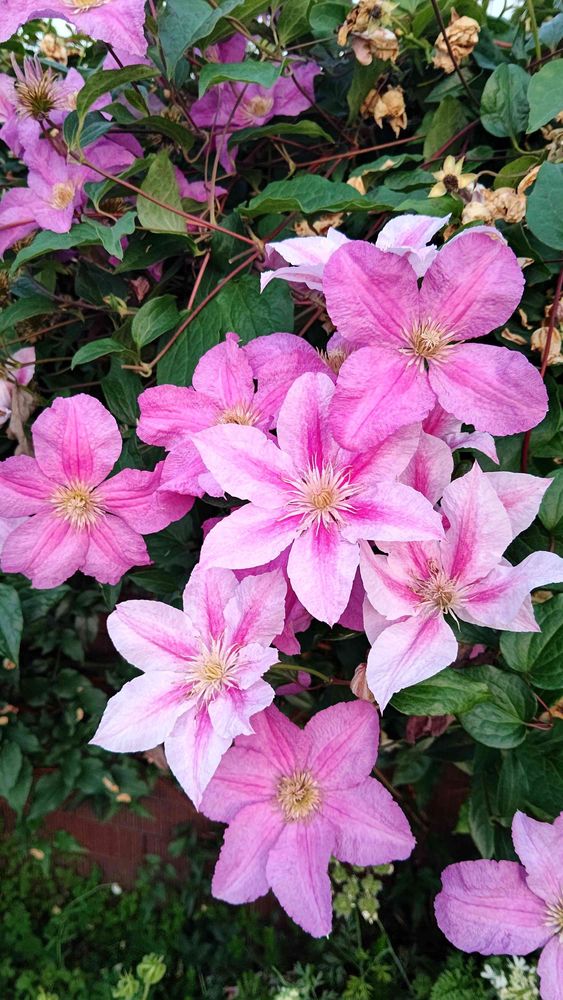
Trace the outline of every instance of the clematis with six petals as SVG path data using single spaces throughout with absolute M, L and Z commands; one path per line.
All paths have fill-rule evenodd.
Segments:
M 302 730 L 272 706 L 254 720 L 254 736 L 240 736 L 224 757 L 202 800 L 202 810 L 209 818 L 229 824 L 213 878 L 212 891 L 215 897 L 236 904 L 256 900 L 271 888 L 284 909 L 295 922 L 315 938 L 330 934 L 332 921 L 331 885 L 327 867 L 331 856 L 350 864 L 377 865 L 409 857 L 415 845 L 406 817 L 389 792 L 370 775 L 377 755 L 379 726 L 376 708 L 364 701 L 348 703 L 340 703 L 317 713 Z
M 115 584 L 132 565 L 149 565 L 150 559 L 142 534 L 158 531 L 185 514 L 194 499 L 158 493 L 162 470 L 162 462 L 151 472 L 126 469 L 107 479 L 121 453 L 122 439 L 115 419 L 97 399 L 85 394 L 78 394 L 70 398 L 59 397 L 36 419 L 32 431 L 35 459 L 22 454 L 0 462 L 0 517 L 26 519 L 14 525 L 3 546 L 1 565 L 5 573 L 21 573 L 30 578 L 36 589 L 56 587 L 79 570 L 103 583 Z
M 254 733 L 254 716 L 271 704 L 275 693 L 261 676 L 278 661 L 278 651 L 270 646 L 273 638 L 283 630 L 286 583 L 280 570 L 253 576 L 239 582 L 233 573 L 224 569 L 202 570 L 200 566 L 193 571 L 183 594 L 183 611 L 155 601 L 137 600 L 120 603 L 108 619 L 108 632 L 120 654 L 144 673 L 130 681 L 109 701 L 92 743 L 117 752 L 144 751 L 163 742 L 168 765 L 198 809 L 205 789 L 234 736 Z
M 440 929 L 455 947 L 466 952 L 478 952 L 484 955 L 526 955 L 537 949 L 542 949 L 538 964 L 541 1000 L 563 1000 L 563 812 L 551 823 L 537 821 L 517 810 L 512 823 L 512 839 L 520 862 L 487 860 L 467 861 L 450 865 L 442 872 L 442 889 L 435 901 L 435 914 Z
M 306 373 L 295 381 L 281 408 L 277 425 L 277 444 L 257 428 L 228 425 L 204 430 L 193 438 L 208 470 L 229 495 L 252 501 L 218 523 L 205 538 L 200 559 L 204 565 L 242 569 L 263 565 L 289 548 L 288 577 L 299 600 L 314 617 L 332 624 L 338 620 L 348 603 L 359 560 L 358 540 L 367 538 L 391 540 L 436 539 L 442 535 L 440 519 L 426 500 L 408 487 L 393 481 L 410 459 L 418 439 L 418 428 L 407 428 L 371 452 L 363 455 L 342 450 L 332 438 L 327 415 L 336 388 L 327 375 Z

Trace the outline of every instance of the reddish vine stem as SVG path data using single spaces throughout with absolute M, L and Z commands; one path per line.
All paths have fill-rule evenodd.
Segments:
M 445 151 L 456 141 L 464 136 L 475 127 L 479 123 L 479 119 L 476 119 L 469 123 L 460 130 L 445 143 L 421 165 L 423 169 L 430 165 L 442 156 Z
M 545 345 L 543 351 L 540 372 L 541 377 L 544 378 L 547 369 L 550 349 L 558 311 L 563 285 L 563 268 L 559 273 L 555 289 L 554 298 L 550 313 Z M 531 433 L 531 429 L 526 432 L 523 442 L 521 460 L 521 471 L 526 472 L 528 462 Z
M 298 163 L 298 168 L 313 167 L 335 160 L 339 161 L 343 159 L 348 159 L 366 153 L 374 152 L 396 146 L 419 141 L 424 138 L 421 134 L 415 136 L 403 138 L 369 147 L 353 149 L 344 153 L 337 153 L 302 163 Z

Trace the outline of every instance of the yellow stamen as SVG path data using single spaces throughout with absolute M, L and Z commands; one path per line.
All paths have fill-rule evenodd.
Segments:
M 319 786 L 309 771 L 295 771 L 292 775 L 280 778 L 277 790 L 277 801 L 287 822 L 299 821 L 307 818 L 319 809 L 321 804 L 321 796 Z

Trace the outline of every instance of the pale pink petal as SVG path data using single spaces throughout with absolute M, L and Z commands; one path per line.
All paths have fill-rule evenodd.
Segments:
M 243 691 L 234 688 L 219 694 L 216 698 L 209 702 L 208 711 L 210 720 L 216 733 L 230 741 L 241 734 L 252 735 L 253 729 L 251 718 L 271 705 L 273 701 L 275 693 L 272 687 L 261 679 Z
M 225 833 L 220 855 L 216 865 L 211 888 L 214 897 L 235 904 L 250 902 L 267 893 L 270 887 L 266 872 L 266 865 L 269 853 L 283 830 L 283 821 L 281 812 L 273 808 L 270 803 L 255 803 L 246 806 L 234 817 Z
M 359 552 L 357 544 L 344 540 L 336 525 L 328 528 L 321 523 L 318 527 L 312 527 L 296 538 L 289 554 L 288 573 L 291 584 L 299 600 L 312 616 L 333 626 L 347 606 L 354 578 L 359 562 Z
M 366 596 L 363 607 L 364 629 L 369 642 L 372 645 L 381 634 L 389 625 L 389 621 L 374 608 Z
M 37 462 L 32 458 L 25 455 L 17 455 L 9 458 L 0 463 L 0 514 L 5 517 L 14 517 L 36 513 L 50 508 L 49 499 L 53 494 L 56 488 L 56 483 L 44 476 Z
M 547 411 L 547 392 L 539 373 L 521 352 L 483 344 L 455 344 L 443 363 L 430 362 L 429 373 L 430 384 L 442 406 L 466 423 L 472 423 L 478 431 L 486 431 L 496 435 L 509 435 L 530 429 L 541 421 Z
M 285 615 L 285 601 L 287 586 L 283 573 L 280 569 L 270 572 L 246 576 L 237 586 L 224 610 L 224 616 L 228 641 L 237 646 L 245 646 L 252 641 L 268 647 L 276 635 L 283 630 Z
M 563 944 L 558 936 L 553 936 L 542 951 L 538 963 L 537 969 L 540 979 L 542 1000 L 563 1000 Z
M 524 288 L 524 278 L 516 257 L 502 237 L 486 232 L 468 232 L 463 238 L 447 244 L 442 248 L 424 277 L 420 298 L 420 318 L 430 320 L 456 339 L 463 340 L 485 335 L 508 320 L 518 305 Z M 450 413 L 454 410 L 442 403 Z
M 116 584 L 130 567 L 150 565 L 151 561 L 143 537 L 119 517 L 108 514 L 98 519 L 88 530 L 89 543 L 85 559 L 81 569 L 87 575 L 91 575 L 101 583 Z
M 226 340 L 207 351 L 200 360 L 194 372 L 192 382 L 194 389 L 214 400 L 221 408 L 227 408 L 241 402 L 251 403 L 254 396 L 254 387 L 252 369 L 244 351 L 238 345 L 237 334 L 227 333 Z
M 476 450 L 484 454 L 497 464 L 499 460 L 494 439 L 490 434 L 482 432 L 460 432 L 445 434 L 443 439 L 453 451 L 460 449 Z
M 341 335 L 358 346 L 369 345 L 399 348 L 405 346 L 404 330 L 411 330 L 419 321 L 419 295 L 416 275 L 406 259 L 383 251 L 364 241 L 351 241 L 333 254 L 325 267 L 323 285 L 329 316 Z
M 279 654 L 277 649 L 271 646 L 266 647 L 257 642 L 251 642 L 239 650 L 237 657 L 236 681 L 239 689 L 244 693 L 258 681 L 273 666 L 279 662 Z
M 411 487 L 396 483 L 387 483 L 368 488 L 354 498 L 353 509 L 347 515 L 346 520 L 342 527 L 342 537 L 350 541 L 358 541 L 362 539 L 375 540 L 379 542 L 405 542 L 411 540 L 430 540 L 443 538 L 443 530 L 440 515 L 434 510 L 427 499 Z
M 366 678 L 369 686 L 382 712 L 394 693 L 429 678 L 453 662 L 457 658 L 458 647 L 454 634 L 440 613 L 428 617 L 416 616 L 391 625 L 380 634 L 369 653 Z
M 270 758 L 257 750 L 240 746 L 240 737 L 223 757 L 215 774 L 205 791 L 201 804 L 201 811 L 210 819 L 223 822 L 231 822 L 240 810 L 251 804 L 261 802 L 270 803 L 274 796 L 282 773 L 274 756 Z
M 410 215 L 406 214 L 390 220 L 380 231 L 376 240 L 375 244 L 379 249 L 406 257 L 413 268 L 417 277 L 421 277 L 425 274 L 438 252 L 435 246 L 425 246 L 430 240 L 449 220 L 450 215 L 440 218 L 421 215 Z
M 386 556 L 374 553 L 367 544 L 362 544 L 360 548 L 360 570 L 367 595 L 374 608 L 389 619 L 394 620 L 406 615 L 411 615 L 415 613 L 419 604 L 419 599 L 412 588 L 412 578 L 405 568 L 399 564 L 390 562 Z
M 50 407 L 42 412 L 33 425 L 33 439 L 36 458 L 41 471 L 51 479 L 62 484 L 74 481 L 89 485 L 98 485 L 111 471 L 121 452 L 122 442 L 116 421 L 106 408 L 94 397 L 81 393 L 70 398 L 57 397 Z
M 203 496 L 206 492 L 213 496 L 223 496 L 223 490 L 207 470 L 196 447 L 190 442 L 184 440 L 174 445 L 164 461 L 162 472 L 160 490 L 166 492 L 175 493 L 190 497 Z
M 307 822 L 295 822 L 287 824 L 269 853 L 266 865 L 266 876 L 276 897 L 289 916 L 305 931 L 315 937 L 321 937 L 329 934 L 332 927 L 332 910 L 331 885 L 328 873 L 328 864 L 335 845 L 335 836 L 332 826 L 317 816 Z
M 408 858 L 416 845 L 406 817 L 389 792 L 376 780 L 368 778 L 353 789 L 343 788 L 326 793 L 323 799 L 323 816 L 330 820 L 337 832 L 337 838 L 333 853 L 338 860 L 355 865 L 379 865 Z
M 444 569 L 452 579 L 459 578 L 462 583 L 470 583 L 483 577 L 499 563 L 504 552 L 512 540 L 512 531 L 508 515 L 485 474 L 476 463 L 467 474 L 453 481 L 444 492 L 441 507 L 449 522 L 445 543 L 441 543 L 441 556 Z
M 462 951 L 477 951 L 485 955 L 496 954 L 525 955 L 546 943 L 552 933 L 545 923 L 545 904 L 527 888 L 524 868 L 515 862 L 479 860 L 450 865 L 442 872 L 442 889 L 435 901 L 435 912 L 438 925 L 449 941 Z
M 486 473 L 487 480 L 491 484 L 507 513 L 511 524 L 514 538 L 527 528 L 532 523 L 538 512 L 544 495 L 553 482 L 551 479 L 519 473 L 501 472 Z
M 275 333 L 270 335 L 254 338 L 244 349 L 258 383 L 256 402 L 262 412 L 270 414 L 275 421 L 287 393 L 297 378 L 306 372 L 329 373 L 328 366 L 319 353 L 308 342 L 293 334 Z
M 82 569 L 88 545 L 88 534 L 86 530 L 76 530 L 63 518 L 47 511 L 39 513 L 30 518 L 9 534 L 4 545 L 1 562 L 3 573 L 21 573 L 30 579 L 34 588 L 41 589 L 56 587 L 74 574 L 78 569 Z
M 517 810 L 512 823 L 512 837 L 515 849 L 526 870 L 526 881 L 531 891 L 547 903 L 559 903 L 563 897 L 563 813 L 556 818 L 553 823 L 539 822 Z
M 207 566 L 220 566 L 236 569 L 251 568 L 261 566 L 278 556 L 294 539 L 299 529 L 300 517 L 285 518 L 277 516 L 275 512 L 256 507 L 252 504 L 247 504 L 220 521 L 214 526 L 205 539 L 201 552 L 201 561 Z
M 326 461 L 330 460 L 332 439 L 329 428 L 328 414 L 331 401 L 334 394 L 334 384 L 326 374 L 307 373 L 300 376 L 290 388 L 279 413 L 277 425 L 277 436 L 280 448 L 289 455 L 296 469 L 303 473 L 312 466 L 320 469 Z
M 563 559 L 553 552 L 538 551 L 533 553 L 515 567 L 509 564 L 497 566 L 488 575 L 465 588 L 459 614 L 464 620 L 481 625 L 513 631 L 539 631 L 528 597 L 530 591 L 540 586 L 563 582 Z
M 415 454 L 420 438 L 420 424 L 416 423 L 402 427 L 377 443 L 367 451 L 362 452 L 354 451 L 342 454 L 342 463 L 351 465 L 351 477 L 356 483 L 360 478 L 371 485 L 374 479 L 383 480 L 396 480 L 404 471 Z
M 159 531 L 184 515 L 193 506 L 193 498 L 169 492 L 158 492 L 162 479 L 163 463 L 159 463 L 154 471 L 150 472 L 133 469 L 124 469 L 100 485 L 96 492 L 103 502 L 104 509 L 122 518 L 133 530 L 144 534 Z
M 169 449 L 180 442 L 190 440 L 192 435 L 215 423 L 218 412 L 218 406 L 210 400 L 198 396 L 192 388 L 164 385 L 148 388 L 139 396 L 140 416 L 136 432 L 142 441 Z
M 450 447 L 440 438 L 421 432 L 418 448 L 400 477 L 402 483 L 419 492 L 433 504 L 439 500 L 451 479 L 454 465 Z
M 127 661 L 143 671 L 177 671 L 181 673 L 185 670 L 187 660 L 197 656 L 199 649 L 192 622 L 182 611 L 161 602 L 145 600 L 130 600 L 119 604 L 109 616 L 107 622 L 107 629 L 114 646 Z
M 12 531 L 16 529 L 19 525 L 23 524 L 28 519 L 25 517 L 5 518 L 0 516 L 0 556 L 6 541 Z
M 435 402 L 435 395 L 429 384 L 427 373 L 418 370 L 417 366 L 408 364 L 408 358 L 395 351 L 384 348 L 366 347 L 353 353 L 341 367 L 330 411 L 331 426 L 335 437 L 344 447 L 354 451 L 366 450 L 374 447 L 399 428 L 422 420 L 431 410 Z
M 356 700 L 349 702 L 341 702 L 316 713 L 305 726 L 305 736 L 310 742 L 310 749 L 303 767 L 310 770 L 323 789 L 332 790 L 338 789 L 349 790 L 369 776 L 377 758 L 379 739 L 379 721 L 377 712 L 373 705 L 365 701 Z
M 179 716 L 185 711 L 189 704 L 186 699 L 190 691 L 177 673 L 161 670 L 141 675 L 126 683 L 116 695 L 109 699 L 96 733 L 90 742 L 113 752 L 131 752 L 149 749 L 162 743 L 172 730 Z
M 326 237 L 322 236 L 289 238 L 282 241 L 266 244 L 266 260 L 269 264 L 273 255 L 278 254 L 287 262 L 292 265 L 313 264 L 326 264 L 338 247 L 350 241 L 345 235 L 334 228 L 330 228 Z
M 220 736 L 214 729 L 208 714 L 203 706 L 192 711 L 186 712 L 178 719 L 174 728 L 165 741 L 164 748 L 167 761 L 174 775 L 197 809 L 199 809 L 203 793 L 218 767 L 222 757 L 229 747 L 231 740 Z
M 222 637 L 225 627 L 225 608 L 235 593 L 239 585 L 235 576 L 229 569 L 211 568 L 203 568 L 201 564 L 194 567 L 183 593 L 183 608 L 185 613 L 182 617 L 186 626 L 186 635 L 195 633 L 204 640 Z
M 284 504 L 288 488 L 286 480 L 293 472 L 290 460 L 263 432 L 252 426 L 224 425 L 203 430 L 193 440 L 206 466 L 223 489 L 232 496 L 257 502 L 260 506 L 274 509 Z

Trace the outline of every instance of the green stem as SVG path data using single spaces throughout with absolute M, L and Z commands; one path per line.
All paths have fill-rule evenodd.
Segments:
M 378 926 L 385 938 L 387 943 L 387 947 L 392 958 L 401 976 L 411 993 L 411 985 L 406 973 L 403 965 L 392 944 L 388 935 L 379 918 L 377 920 Z
M 319 678 L 328 684 L 332 684 L 332 678 L 318 670 L 300 665 L 295 665 L 282 662 L 275 665 L 275 669 L 287 670 L 297 672 L 305 672 L 311 675 Z
M 534 0 L 527 0 L 527 7 L 530 20 L 532 33 L 534 40 L 536 59 L 541 60 L 541 45 L 539 37 L 538 27 L 534 5 Z

